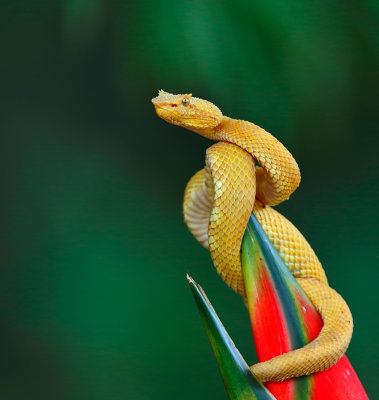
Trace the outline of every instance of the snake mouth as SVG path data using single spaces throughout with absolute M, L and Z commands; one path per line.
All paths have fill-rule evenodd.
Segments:
M 155 97 L 151 100 L 155 108 L 163 108 L 167 109 L 171 106 L 176 106 L 178 105 L 176 100 L 175 97 L 177 97 L 161 90 L 160 90 L 158 94 L 159 95 Z
M 151 100 L 153 104 L 155 107 L 159 107 L 160 103 L 159 101 L 159 97 L 160 96 L 156 97 Z
M 158 97 L 156 97 L 151 100 L 153 104 L 158 115 L 161 116 L 158 114 L 163 112 L 163 111 L 167 113 L 171 111 L 169 105 L 168 107 L 167 102 L 163 102 L 159 95 Z
M 172 109 L 165 104 L 160 103 L 162 102 L 156 101 L 156 98 L 151 100 L 155 108 L 156 113 L 158 117 L 164 120 L 169 123 L 176 125 L 179 123 L 175 119 L 175 114 L 174 114 Z

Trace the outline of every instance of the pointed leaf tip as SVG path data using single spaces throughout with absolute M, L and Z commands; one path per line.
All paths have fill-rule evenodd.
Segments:
M 188 272 L 186 273 L 186 277 L 189 283 L 192 284 L 196 284 L 192 277 L 190 276 Z
M 273 396 L 251 373 L 248 366 L 231 339 L 217 315 L 214 309 L 202 288 L 187 273 L 187 278 L 205 328 L 218 364 L 225 386 L 229 399 L 234 400 L 276 400 Z

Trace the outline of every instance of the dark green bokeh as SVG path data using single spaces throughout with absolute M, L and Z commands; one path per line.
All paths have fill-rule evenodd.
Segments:
M 227 115 L 247 119 L 264 127 L 287 145 L 301 166 L 303 182 L 290 201 L 278 207 L 308 238 L 324 265 L 331 283 L 348 301 L 355 319 L 355 331 L 348 355 L 371 398 L 379 394 L 376 374 L 378 354 L 377 335 L 378 227 L 378 148 L 376 94 L 379 40 L 374 28 L 378 20 L 378 8 L 374 1 L 208 1 L 84 1 L 36 2 L 3 0 L 0 11 L 1 51 L 0 73 L 3 193 L 2 198 L 2 255 L 0 295 L 2 359 L 0 397 L 6 399 L 221 399 L 226 397 L 217 367 L 187 286 L 185 275 L 187 269 L 207 291 L 230 335 L 248 362 L 255 361 L 248 316 L 241 299 L 223 284 L 214 271 L 208 254 L 188 233 L 182 221 L 181 202 L 185 183 L 204 163 L 204 150 L 211 144 L 200 136 L 166 124 L 155 116 L 150 100 L 161 89 L 174 92 L 189 92 L 215 102 Z

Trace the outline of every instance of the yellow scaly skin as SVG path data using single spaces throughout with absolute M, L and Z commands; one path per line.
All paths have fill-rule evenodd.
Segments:
M 306 346 L 252 366 L 251 371 L 261 381 L 278 381 L 322 371 L 334 365 L 345 352 L 352 336 L 353 324 L 350 310 L 340 295 L 328 286 L 324 271 L 317 257 L 308 243 L 298 230 L 287 219 L 270 207 L 287 199 L 300 183 L 300 172 L 296 162 L 286 148 L 268 132 L 250 122 L 228 118 L 212 103 L 194 97 L 190 94 L 174 95 L 159 90 L 159 95 L 152 100 L 159 117 L 172 124 L 178 125 L 218 142 L 206 151 L 206 166 L 192 177 L 186 187 L 183 207 L 185 221 L 190 230 L 201 244 L 209 249 L 216 269 L 225 282 L 242 296 L 246 297 L 240 258 L 240 248 L 242 239 L 250 214 L 254 213 L 269 238 L 293 275 L 322 317 L 324 325 L 318 337 Z M 255 166 L 254 159 L 261 165 Z

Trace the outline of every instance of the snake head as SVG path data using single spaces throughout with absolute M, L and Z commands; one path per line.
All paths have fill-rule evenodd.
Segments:
M 210 102 L 192 96 L 192 94 L 180 94 L 174 95 L 160 90 L 157 97 L 153 98 L 152 101 L 158 116 L 171 124 L 178 125 L 191 130 L 202 130 L 211 129 L 217 126 L 222 121 L 222 113 L 215 105 Z

